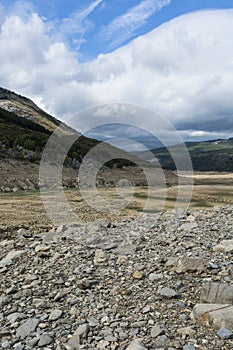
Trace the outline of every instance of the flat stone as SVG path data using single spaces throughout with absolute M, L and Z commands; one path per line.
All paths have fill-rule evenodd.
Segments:
M 14 259 L 18 258 L 24 254 L 26 252 L 22 250 L 13 250 L 9 252 L 0 262 L 0 267 L 6 266 L 12 263 L 13 263 Z
M 5 295 L 1 295 L 0 298 L 0 308 L 2 308 L 6 305 L 10 303 L 11 299 L 9 296 Z
M 206 270 L 206 266 L 205 262 L 201 259 L 199 258 L 195 258 L 187 256 L 184 256 L 178 260 L 177 266 L 175 267 L 175 271 L 180 274 L 180 273 L 191 272 L 198 272 L 200 273 Z
M 53 340 L 50 336 L 46 334 L 42 334 L 41 336 L 40 334 L 38 345 L 39 347 L 43 347 L 52 343 L 53 341 Z
M 35 248 L 35 252 L 45 252 L 51 249 L 50 248 L 48 245 L 40 244 L 42 245 L 37 245 Z
M 80 325 L 77 329 L 74 334 L 77 336 L 79 336 L 79 338 L 87 338 L 88 334 L 90 330 L 90 328 L 89 324 L 84 324 Z
M 13 323 L 17 321 L 18 320 L 20 320 L 26 318 L 26 315 L 22 313 L 16 312 L 11 314 L 10 313 L 7 317 L 7 320 L 11 323 Z
M 30 318 L 32 319 L 29 319 L 17 328 L 16 335 L 22 339 L 26 338 L 29 334 L 35 331 L 39 323 L 39 320 L 34 318 Z
M 147 350 L 144 345 L 140 339 L 135 339 L 135 341 L 134 339 L 126 349 L 127 350 Z
M 43 244 L 57 243 L 59 241 L 60 237 L 60 235 L 56 232 L 47 232 L 49 233 L 45 233 L 43 236 L 43 241 L 42 239 Z
M 187 222 L 189 223 L 184 223 L 183 226 L 182 224 L 180 228 L 185 231 L 191 231 L 192 229 L 197 227 L 198 226 L 196 222 Z
M 165 298 L 169 299 L 173 298 L 176 298 L 178 295 L 176 291 L 170 288 L 164 287 L 166 288 L 162 288 L 160 291 L 160 295 Z
M 167 336 L 163 335 L 159 336 L 158 336 L 155 341 L 153 345 L 155 349 L 162 348 L 160 349 L 164 349 L 167 348 L 169 340 L 169 338 Z
M 216 304 L 198 304 L 194 306 L 191 316 L 194 319 L 209 327 L 216 329 L 222 328 L 233 329 L 233 307 L 232 305 Z
M 151 337 L 154 338 L 158 337 L 158 336 L 163 334 L 164 333 L 164 329 L 160 327 L 160 326 L 156 324 L 157 325 L 154 325 L 151 329 Z
M 193 345 L 185 345 L 183 348 L 183 350 L 196 350 L 196 347 Z
M 55 321 L 59 319 L 62 315 L 63 312 L 61 310 L 57 309 L 56 309 L 52 311 L 49 317 L 49 321 Z
M 221 243 L 212 248 L 216 252 L 233 252 L 233 240 L 224 240 L 220 242 Z
M 233 332 L 232 332 L 229 330 L 225 328 L 221 328 L 217 333 L 217 334 L 220 338 L 225 340 L 232 339 L 233 339 Z
M 204 283 L 201 289 L 200 301 L 201 303 L 224 304 L 233 304 L 233 285 L 231 285 L 216 283 L 206 282 L 208 283 Z

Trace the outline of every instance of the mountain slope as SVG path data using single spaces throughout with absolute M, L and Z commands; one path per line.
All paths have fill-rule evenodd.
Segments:
M 11 112 L 18 116 L 34 122 L 42 126 L 46 129 L 50 131 L 54 131 L 56 127 L 60 124 L 60 121 L 45 112 L 41 109 L 31 100 L 23 96 L 17 94 L 9 90 L 0 87 L 0 108 L 7 111 Z
M 8 90 L 0 88 L 0 191 L 7 192 L 14 189 L 32 189 L 38 187 L 39 162 L 41 158 L 44 148 L 53 132 L 61 123 L 60 121 L 46 113 L 36 106 L 33 101 Z M 135 171 L 135 176 L 132 176 L 134 163 L 138 164 L 139 159 L 135 156 L 130 156 L 132 162 L 128 160 L 129 154 L 110 145 L 91 138 L 86 137 L 66 125 L 62 124 L 58 142 L 55 143 L 52 150 L 54 157 L 52 163 L 56 166 L 56 158 L 67 139 L 69 140 L 77 135 L 80 137 L 71 147 L 64 162 L 65 167 L 64 171 L 66 179 L 65 183 L 70 187 L 77 185 L 77 170 L 84 156 L 91 150 L 101 143 L 102 147 L 100 152 L 96 151 L 95 158 L 100 165 L 107 165 L 106 169 L 97 180 L 101 178 L 101 184 L 115 185 L 119 178 L 120 173 L 125 175 L 132 183 L 146 185 L 146 179 L 141 175 L 141 171 Z M 177 176 L 167 171 L 165 175 L 168 184 L 173 184 L 177 183 Z M 140 161 L 140 167 L 153 167 L 147 162 Z M 116 174 L 116 169 L 122 169 L 124 166 L 126 169 L 123 173 L 119 171 Z M 113 159 L 105 164 L 103 159 Z M 111 175 L 108 168 L 115 168 Z M 88 158 L 91 163 L 93 159 Z
M 185 144 L 190 154 L 194 171 L 210 171 L 229 172 L 233 172 L 233 137 L 225 140 L 223 139 L 199 142 L 186 142 Z M 163 167 L 170 170 L 175 170 L 175 165 L 167 148 L 161 148 L 150 150 L 154 155 L 160 162 Z M 183 145 L 175 145 L 168 148 L 178 156 L 182 154 Z M 138 152 L 137 156 L 148 160 L 152 157 L 146 152 Z M 182 170 L 187 170 L 185 169 L 179 169 Z

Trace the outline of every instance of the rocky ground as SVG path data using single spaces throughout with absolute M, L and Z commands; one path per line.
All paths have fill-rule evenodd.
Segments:
M 101 220 L 86 224 L 54 228 L 48 232 L 36 234 L 21 228 L 12 240 L 7 239 L 0 242 L 0 325 L 0 349 L 52 349 L 61 350 L 118 349 L 122 350 L 167 349 L 202 350 L 211 349 L 233 349 L 233 218 L 233 205 L 209 210 L 169 211 L 152 216 L 142 215 L 115 223 Z

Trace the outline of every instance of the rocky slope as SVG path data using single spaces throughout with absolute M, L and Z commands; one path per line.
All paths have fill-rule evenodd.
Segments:
M 32 121 L 42 126 L 46 129 L 50 131 L 54 131 L 56 127 L 60 124 L 60 121 L 45 112 L 36 105 L 33 101 L 26 97 L 17 94 L 12 91 L 5 89 L 0 87 L 0 108 L 13 113 L 18 116 Z
M 0 258 L 1 286 L 0 299 L 1 349 L 43 349 L 70 350 L 91 349 L 150 350 L 159 349 L 208 350 L 233 349 L 233 248 L 232 221 L 233 206 L 226 206 L 207 211 L 172 211 L 160 213 L 155 216 L 142 215 L 117 222 L 96 221 L 88 224 L 78 224 L 68 227 L 62 226 L 35 236 L 32 232 L 20 229 L 14 239 L 1 242 Z

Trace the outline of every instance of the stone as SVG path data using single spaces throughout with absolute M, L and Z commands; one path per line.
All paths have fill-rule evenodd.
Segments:
M 155 325 L 151 328 L 151 337 L 154 338 L 158 337 L 158 336 L 163 334 L 165 332 L 163 328 L 162 328 L 158 325 L 157 324 Z
M 49 233 L 45 233 L 43 236 L 43 241 L 42 239 L 43 244 L 47 244 L 56 243 L 59 241 L 60 237 L 58 233 L 56 232 L 47 232 Z
M 196 222 L 186 222 L 188 223 L 184 223 L 183 226 L 182 224 L 180 228 L 185 231 L 190 231 L 198 226 Z
M 49 335 L 45 334 L 41 334 L 43 335 L 40 335 L 38 345 L 39 347 L 43 347 L 52 343 L 53 341 L 53 337 L 52 339 Z
M 177 331 L 178 334 L 187 336 L 191 337 L 195 337 L 196 333 L 196 331 L 191 327 L 182 327 L 184 328 L 179 328 Z
M 90 328 L 88 324 L 82 324 L 82 326 L 81 324 L 75 332 L 76 336 L 77 335 L 81 338 L 87 338 L 88 334 L 90 330 Z
M 6 266 L 13 263 L 13 261 L 21 256 L 26 252 L 22 250 L 13 250 L 9 252 L 0 262 L 0 267 L 5 266 Z
M 16 335 L 22 339 L 26 338 L 31 333 L 35 331 L 39 323 L 39 319 L 33 318 L 31 318 L 29 319 L 17 328 Z
M 1 295 L 0 298 L 0 307 L 1 309 L 6 305 L 10 303 L 11 299 L 9 296 L 5 295 Z
M 217 334 L 220 338 L 225 340 L 232 339 L 233 339 L 233 332 L 232 332 L 229 330 L 225 328 L 222 328 L 218 330 Z
M 76 350 L 80 349 L 80 344 L 82 344 L 84 338 L 85 339 L 86 339 L 90 330 L 90 326 L 87 324 L 81 324 L 74 333 L 70 340 L 68 341 L 67 346 L 68 348 L 66 349 Z
M 191 316 L 194 320 L 198 321 L 207 326 L 216 329 L 222 328 L 233 329 L 233 307 L 232 305 L 216 304 L 198 304 L 194 306 Z
M 143 277 L 143 273 L 140 271 L 136 270 L 135 272 L 134 270 L 133 277 L 135 279 L 142 279 Z
M 147 350 L 144 345 L 140 339 L 135 339 L 135 341 L 134 339 L 126 349 L 127 350 Z
M 7 320 L 11 323 L 13 324 L 14 323 L 18 320 L 22 320 L 22 319 L 26 318 L 26 315 L 22 313 L 16 312 L 14 313 L 12 313 L 7 316 Z
M 183 348 L 183 350 L 196 350 L 196 347 L 193 345 L 185 345 Z
M 200 300 L 201 303 L 221 304 L 232 304 L 233 306 L 233 285 L 224 284 L 207 282 L 205 283 L 204 283 L 201 289 Z
M 227 252 L 225 253 L 233 252 L 233 240 L 224 240 L 220 242 L 221 243 L 212 248 L 216 252 Z
M 175 271 L 179 274 L 189 272 L 197 272 L 201 273 L 201 272 L 205 271 L 206 267 L 206 263 L 201 259 L 199 258 L 195 258 L 187 256 L 184 256 L 178 260 L 177 266 L 175 267 Z
M 170 288 L 164 287 L 166 288 L 162 288 L 160 291 L 160 295 L 165 298 L 169 299 L 178 297 L 178 295 L 176 291 Z
M 49 317 L 49 321 L 55 321 L 59 319 L 62 315 L 63 312 L 61 310 L 57 309 L 56 309 L 52 311 Z
M 155 349 L 159 349 L 159 348 L 163 349 L 167 347 L 169 342 L 169 338 L 165 335 L 160 335 L 162 336 L 158 336 L 153 344 L 153 345 Z
M 35 248 L 35 252 L 37 253 L 38 252 L 45 252 L 51 249 L 50 248 L 48 245 L 40 244 L 41 245 L 37 245 Z
M 107 257 L 105 252 L 104 251 L 100 249 L 96 249 L 94 259 L 94 264 L 98 264 L 106 261 Z
M 12 348 L 12 343 L 10 341 L 6 341 L 1 344 L 1 345 L 3 349 L 7 349 Z

